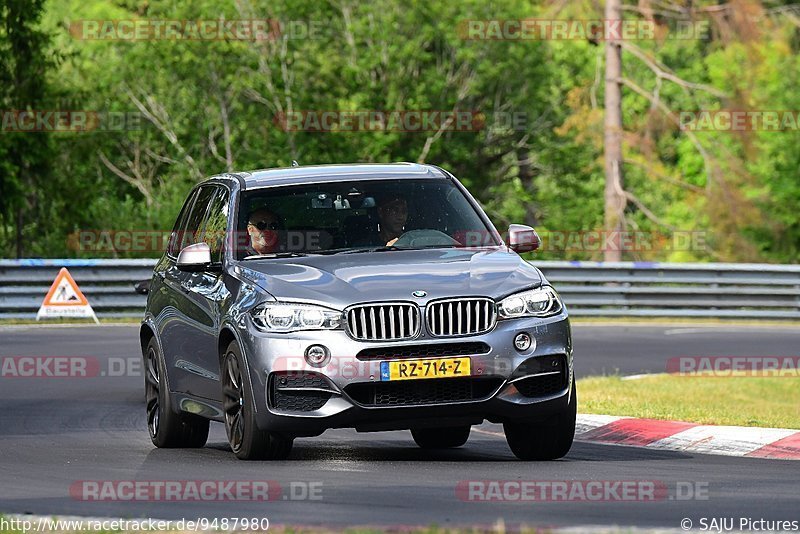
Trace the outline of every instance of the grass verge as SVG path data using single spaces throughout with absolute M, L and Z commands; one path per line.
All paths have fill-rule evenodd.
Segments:
M 727 318 L 691 318 L 669 317 L 612 317 L 590 316 L 571 316 L 569 321 L 573 324 L 591 326 L 617 325 L 622 326 L 652 326 L 689 327 L 693 328 L 712 327 L 772 327 L 795 328 L 800 327 L 800 321 L 792 319 L 749 319 Z
M 677 420 L 704 424 L 785 428 L 800 429 L 800 377 L 762 377 L 742 376 L 722 377 L 700 376 L 684 376 L 661 374 L 630 380 L 623 380 L 618 376 L 584 378 L 578 381 L 579 413 L 616 415 L 668 420 Z

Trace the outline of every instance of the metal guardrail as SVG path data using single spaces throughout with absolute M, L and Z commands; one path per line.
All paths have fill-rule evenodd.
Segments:
M 613 263 L 589 262 L 534 261 L 563 296 L 572 316 L 628 317 L 701 317 L 779 319 L 800 319 L 800 266 L 761 264 L 687 264 L 628 262 Z M 140 317 L 147 297 L 134 293 L 134 282 L 150 278 L 156 260 L 85 260 L 79 259 L 57 260 L 30 260 L 0 260 L 0 318 L 33 319 L 60 267 L 67 267 L 98 315 L 105 318 Z
M 641 317 L 793 319 L 800 319 L 800 265 L 700 263 L 600 262 L 551 262 L 532 262 L 540 268 L 557 289 L 574 316 Z
M 42 260 L 25 259 L 21 260 L 0 260 L 0 319 L 35 319 L 37 311 L 61 267 L 66 267 L 99 317 L 112 318 L 141 317 L 146 303 L 146 296 L 134 292 L 133 284 L 138 281 L 151 278 L 156 259 L 119 260 L 53 259 Z

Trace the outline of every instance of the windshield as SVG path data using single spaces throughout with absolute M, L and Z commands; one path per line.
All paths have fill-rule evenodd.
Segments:
M 243 238 L 238 240 L 238 258 L 308 254 L 326 254 L 367 251 L 457 247 L 496 246 L 501 244 L 473 206 L 454 183 L 445 179 L 404 179 L 395 181 L 371 180 L 265 188 L 243 192 L 239 208 L 237 234 Z

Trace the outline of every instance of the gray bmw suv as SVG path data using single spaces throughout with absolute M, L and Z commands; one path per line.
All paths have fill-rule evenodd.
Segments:
M 540 271 L 517 254 L 537 249 L 540 238 L 530 226 L 510 225 L 505 241 L 463 185 L 450 173 L 436 166 L 401 163 L 294 167 L 217 175 L 194 187 L 178 217 L 166 251 L 154 269 L 140 335 L 145 367 L 145 392 L 149 433 L 156 447 L 203 447 L 212 421 L 224 422 L 232 451 L 239 459 L 281 459 L 289 456 L 294 438 L 318 435 L 330 428 L 354 428 L 358 431 L 408 430 L 421 448 L 459 447 L 467 441 L 472 426 L 487 421 L 503 424 L 509 447 L 520 460 L 545 460 L 563 457 L 571 447 L 575 430 L 576 400 L 570 327 L 566 308 Z

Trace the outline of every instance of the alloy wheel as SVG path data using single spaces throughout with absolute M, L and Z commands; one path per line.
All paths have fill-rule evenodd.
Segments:
M 160 378 L 158 358 L 154 348 L 150 347 L 147 353 L 146 363 L 145 388 L 147 419 L 148 427 L 151 437 L 155 437 L 158 432 L 160 420 Z
M 226 360 L 225 371 L 223 381 L 223 396 L 224 394 L 223 407 L 225 416 L 226 430 L 231 447 L 235 453 L 241 449 L 244 436 L 244 424 L 243 415 L 244 395 L 242 383 L 241 372 L 236 355 L 230 352 L 226 356 Z

